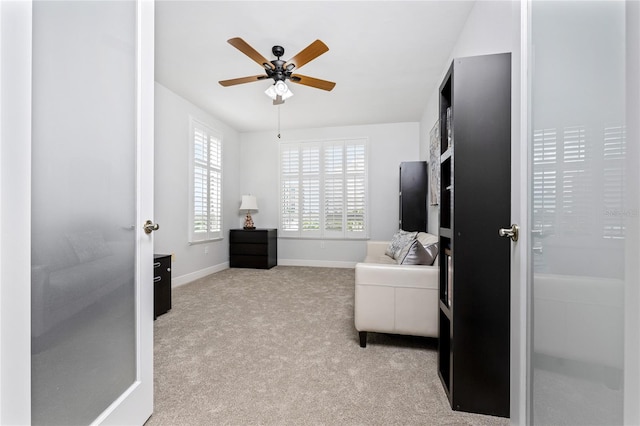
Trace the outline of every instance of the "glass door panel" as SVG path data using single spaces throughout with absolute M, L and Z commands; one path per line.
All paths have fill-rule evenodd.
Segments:
M 625 111 L 625 2 L 545 2 L 531 1 L 532 68 L 531 155 L 532 165 L 531 187 L 532 223 L 531 252 L 533 273 L 532 282 L 531 413 L 534 424 L 546 425 L 575 424 L 623 424 L 624 333 L 625 239 L 638 237 L 627 233 L 629 216 L 627 175 L 628 169 Z
M 136 3 L 132 1 L 34 1 L 33 9 L 32 274 L 32 424 L 90 424 L 136 381 L 136 83 Z

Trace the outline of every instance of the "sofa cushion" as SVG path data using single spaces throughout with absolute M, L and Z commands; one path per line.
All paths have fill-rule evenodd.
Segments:
M 399 230 L 394 234 L 385 252 L 386 255 L 396 260 L 401 250 L 409 243 L 415 239 L 418 233 L 416 232 L 410 232 Z
M 432 265 L 434 258 L 431 253 L 427 251 L 423 245 L 418 240 L 414 240 L 401 250 L 396 260 L 398 264 L 405 265 Z

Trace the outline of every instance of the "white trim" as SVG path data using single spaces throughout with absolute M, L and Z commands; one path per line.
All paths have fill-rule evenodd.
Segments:
M 171 287 L 174 288 L 190 283 L 199 279 L 207 276 L 224 270 L 229 269 L 229 262 L 223 262 L 223 263 L 216 265 L 177 277 L 173 278 L 171 282 Z
M 295 259 L 278 259 L 278 265 L 283 266 L 297 266 L 318 267 L 335 268 L 339 268 L 354 269 L 357 262 L 345 261 L 333 261 L 317 260 Z
M 512 425 L 528 425 L 530 418 L 529 412 L 530 406 L 531 373 L 529 361 L 530 357 L 530 339 L 532 338 L 529 305 L 531 300 L 530 283 L 531 266 L 529 245 L 530 215 L 530 175 L 529 159 L 531 148 L 530 131 L 530 79 L 529 66 L 532 53 L 530 46 L 530 0 L 520 1 L 516 12 L 519 19 L 519 34 L 513 36 L 519 43 L 519 103 L 517 107 L 519 115 L 519 127 L 516 140 L 517 150 L 512 149 L 512 173 L 518 173 L 518 177 L 512 176 L 512 214 L 513 222 L 520 225 L 522 238 L 513 252 L 512 266 L 511 335 L 511 386 L 510 417 Z
M 640 397 L 640 316 L 639 312 L 640 302 L 640 290 L 638 284 L 640 280 L 640 266 L 638 262 L 640 255 L 640 227 L 637 217 L 635 221 L 628 221 L 628 237 L 625 242 L 625 287 L 624 382 L 623 424 L 628 425 L 640 425 L 640 408 L 638 404 Z M 625 6 L 626 66 L 626 109 L 627 141 L 635 144 L 633 148 L 629 147 L 627 161 L 629 173 L 627 185 L 630 189 L 628 204 L 637 208 L 640 202 L 640 189 L 638 183 L 638 164 L 640 164 L 640 150 L 637 145 L 640 138 L 640 84 L 638 80 L 638 73 L 640 69 L 640 4 L 636 1 L 627 1 Z
M 31 126 L 32 48 L 32 2 L 0 2 L 0 216 L 0 319 L 0 424 L 31 424 L 31 287 L 30 282 L 31 260 Z

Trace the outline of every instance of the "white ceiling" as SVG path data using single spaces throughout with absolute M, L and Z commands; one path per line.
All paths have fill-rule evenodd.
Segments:
M 438 86 L 451 51 L 473 5 L 473 1 L 286 1 L 157 1 L 156 6 L 156 81 L 241 132 L 271 130 L 277 128 L 279 108 L 282 129 L 419 121 L 434 87 Z M 286 49 L 282 59 L 288 60 L 316 39 L 321 39 L 331 50 L 300 68 L 300 74 L 336 82 L 336 87 L 330 92 L 296 84 L 288 84 L 295 95 L 277 108 L 263 92 L 273 81 L 260 81 L 224 88 L 217 81 L 264 73 L 261 67 L 226 41 L 239 36 L 270 61 L 275 58 L 271 53 L 272 46 L 281 45 Z

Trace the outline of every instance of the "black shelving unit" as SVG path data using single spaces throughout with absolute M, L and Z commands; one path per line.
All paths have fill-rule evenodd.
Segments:
M 399 177 L 399 229 L 412 232 L 415 231 L 427 232 L 427 202 L 428 180 L 427 163 L 424 161 L 415 161 L 411 162 L 402 162 L 400 166 Z
M 440 230 L 439 332 L 438 367 L 439 375 L 453 409 L 463 411 L 509 417 L 510 332 L 510 240 L 499 236 L 497 230 L 510 225 L 511 65 L 511 54 L 501 54 L 462 58 L 454 60 L 440 88 L 440 165 L 441 179 Z

